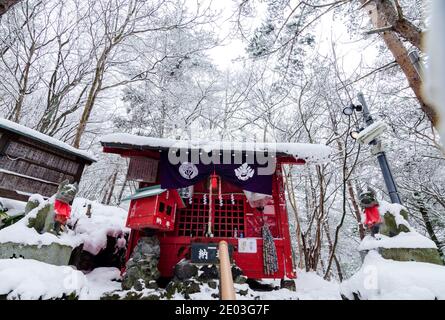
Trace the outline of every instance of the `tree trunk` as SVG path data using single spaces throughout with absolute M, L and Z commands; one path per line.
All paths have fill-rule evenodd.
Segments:
M 111 186 L 108 196 L 105 203 L 106 205 L 110 205 L 112 196 L 114 192 L 115 187 L 118 173 L 118 171 L 116 170 L 112 177 Z
M 443 261 L 445 259 L 444 254 L 442 250 L 443 245 L 442 244 L 438 239 L 434 231 L 431 221 L 429 217 L 428 211 L 422 198 L 418 198 L 416 202 L 417 202 L 418 209 L 421 214 L 423 220 L 425 224 L 426 229 L 432 241 L 434 241 L 438 248 L 439 253 Z
M 365 236 L 365 229 L 363 225 L 361 215 L 361 211 L 356 198 L 353 186 L 351 180 L 348 180 L 347 185 L 348 183 L 348 190 L 354 211 L 355 216 L 359 226 L 359 235 L 361 240 L 363 240 Z
M 117 199 L 117 204 L 120 205 L 122 201 L 122 199 L 125 189 L 127 185 L 128 180 L 127 177 L 126 177 L 124 182 Z
M 89 120 L 98 95 L 102 88 L 103 78 L 107 62 L 108 56 L 113 48 L 113 44 L 111 44 L 104 49 L 97 63 L 95 74 L 91 87 L 89 91 L 87 100 L 84 108 L 74 140 L 73 145 L 76 149 L 80 147 L 81 139 L 86 129 L 87 124 Z
M 438 124 L 438 117 L 437 113 L 431 105 L 427 104 L 425 100 L 422 96 L 422 81 L 415 68 L 411 62 L 408 55 L 408 51 L 394 30 L 380 33 L 386 45 L 389 49 L 405 75 L 411 88 L 415 94 L 422 109 L 428 117 L 432 124 L 437 128 Z M 370 17 L 375 28 L 379 29 L 389 26 L 393 26 L 395 30 L 395 26 L 390 23 L 398 24 L 394 21 L 393 16 L 390 12 L 389 1 L 385 0 L 381 0 L 377 1 L 370 1 L 364 8 Z M 420 29 L 418 30 L 414 30 L 414 26 L 405 21 L 397 28 L 404 32 L 404 38 L 410 39 L 420 47 L 421 35 Z M 362 4 L 369 2 L 364 0 L 360 0 Z
M 331 255 L 333 248 L 333 244 L 332 239 L 330 235 L 330 232 L 328 223 L 324 223 L 324 227 L 326 235 L 328 242 L 330 253 Z M 336 267 L 338 276 L 340 281 L 342 282 L 343 280 L 343 275 L 339 261 L 337 257 L 334 252 L 334 260 Z M 330 280 L 330 273 L 328 272 L 326 276 L 326 280 Z
M 22 0 L 0 0 L 0 16 L 7 12 L 11 7 L 21 1 Z
M 378 10 L 384 17 L 386 22 L 386 26 L 392 26 L 392 30 L 399 36 L 410 43 L 417 48 L 422 51 L 424 50 L 422 40 L 423 42 L 424 33 L 420 28 L 416 26 L 404 17 L 402 10 L 400 6 L 397 1 L 383 0 L 375 0 L 373 1 L 376 5 Z M 360 2 L 364 3 L 367 1 L 362 1 Z
M 22 111 L 25 97 L 27 93 L 28 89 L 28 85 L 31 66 L 31 62 L 35 52 L 35 43 L 33 43 L 30 48 L 28 58 L 25 67 L 21 76 L 19 87 L 19 95 L 16 102 L 13 112 L 9 115 L 9 120 L 19 123 L 22 115 Z

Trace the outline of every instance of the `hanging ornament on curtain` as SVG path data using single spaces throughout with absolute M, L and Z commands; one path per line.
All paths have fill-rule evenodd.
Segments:
M 234 194 L 231 194 L 231 204 L 234 205 L 235 205 L 235 199 Z
M 219 186 L 218 190 L 219 198 L 219 203 L 220 207 L 223 207 L 223 198 L 222 194 L 221 179 L 219 179 Z
M 204 193 L 203 196 L 203 204 L 206 205 L 207 205 L 207 194 Z
M 207 234 L 206 232 L 207 237 L 213 237 L 212 228 L 212 219 L 213 221 L 212 212 L 213 190 L 217 188 L 217 177 L 215 173 L 210 177 L 209 192 L 209 214 L 208 223 Z

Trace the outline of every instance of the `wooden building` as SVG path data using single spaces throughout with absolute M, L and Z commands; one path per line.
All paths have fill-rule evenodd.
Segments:
M 50 197 L 56 193 L 59 184 L 65 180 L 69 180 L 71 183 L 80 182 L 85 166 L 90 165 L 96 161 L 92 156 L 65 143 L 24 126 L 4 119 L 0 119 L 0 197 L 10 198 L 21 201 L 27 201 L 30 195 L 35 194 L 40 194 L 45 197 Z

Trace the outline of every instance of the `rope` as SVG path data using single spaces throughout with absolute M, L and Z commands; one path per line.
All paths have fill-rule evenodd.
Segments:
M 275 244 L 271 233 L 268 225 L 265 223 L 262 228 L 263 246 L 263 259 L 264 273 L 268 275 L 272 275 L 278 271 L 278 267 L 277 254 Z

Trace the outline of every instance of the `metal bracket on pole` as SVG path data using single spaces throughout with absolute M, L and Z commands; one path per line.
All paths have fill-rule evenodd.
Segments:
M 397 186 L 394 179 L 381 142 L 379 139 L 375 139 L 369 144 L 373 147 L 371 151 L 373 155 L 376 155 L 379 163 L 386 186 L 392 203 L 402 204 L 400 197 L 398 193 Z M 367 126 L 373 125 L 374 121 L 371 115 L 366 101 L 364 97 L 363 93 L 358 93 L 358 101 L 362 104 L 363 110 L 363 117 Z

